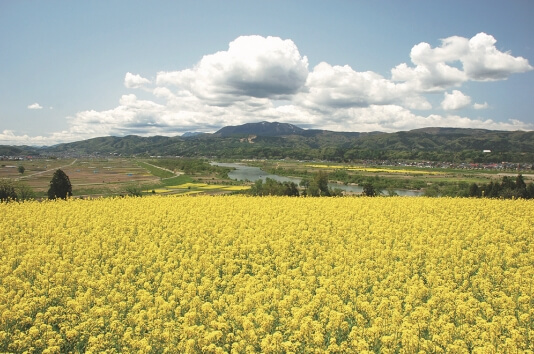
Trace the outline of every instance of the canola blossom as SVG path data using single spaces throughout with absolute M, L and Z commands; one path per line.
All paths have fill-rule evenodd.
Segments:
M 478 353 L 533 353 L 534 341 L 534 201 L 512 200 L 429 198 L 312 198 L 221 196 L 152 197 L 12 203 L 0 203 L 0 352 L 134 352 L 279 353 L 283 352 Z
M 418 169 L 412 169 L 386 168 L 371 167 L 355 166 L 333 165 L 326 165 L 310 164 L 306 167 L 320 168 L 331 169 L 341 169 L 351 171 L 371 172 L 375 173 L 384 172 L 388 173 L 409 174 L 432 175 L 441 175 L 445 173 L 438 171 L 430 171 Z
M 238 186 L 228 185 L 211 184 L 201 183 L 184 183 L 184 184 L 172 186 L 168 186 L 164 188 L 156 189 L 153 191 L 156 193 L 170 193 L 179 191 L 182 195 L 188 192 L 184 193 L 183 190 L 188 190 L 192 188 L 197 189 L 196 193 L 198 193 L 212 190 L 229 191 L 242 191 L 247 190 L 251 188 L 250 186 L 246 186 L 236 185 Z

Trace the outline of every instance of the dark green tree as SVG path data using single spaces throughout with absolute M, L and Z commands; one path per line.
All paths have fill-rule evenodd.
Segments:
M 315 185 L 317 184 L 312 182 L 305 191 L 306 194 L 305 195 L 309 196 L 316 197 L 320 196 L 320 191 L 317 185 Z
M 314 177 L 313 183 L 314 182 L 315 182 L 320 191 L 320 195 L 323 196 L 330 196 L 330 194 L 328 186 L 328 175 L 327 173 L 323 171 L 319 171 Z
M 518 189 L 525 189 L 527 187 L 523 177 L 522 174 L 520 174 L 516 177 L 515 184 L 515 188 Z
M 18 166 L 18 171 L 20 174 L 24 174 L 25 170 L 25 167 L 21 165 Z
M 263 194 L 263 180 L 261 179 L 259 179 L 255 181 L 255 182 L 252 186 L 250 192 L 252 195 L 257 196 L 262 196 Z
M 377 193 L 372 183 L 365 183 L 363 186 L 363 190 L 362 194 L 365 196 L 371 197 L 375 197 L 377 194 Z
M 502 190 L 501 186 L 497 183 L 495 183 L 492 181 L 486 186 L 488 187 L 484 189 L 484 196 L 491 198 L 497 198 L 499 197 Z
M 505 176 L 502 178 L 501 187 L 501 191 L 503 190 L 507 190 L 511 191 L 515 189 L 516 185 L 514 180 L 510 177 L 509 176 Z
M 481 193 L 481 192 L 477 184 L 476 183 L 472 183 L 469 188 L 469 196 L 472 197 L 480 197 Z
M 0 180 L 0 202 L 17 200 L 17 194 L 16 192 L 15 187 L 11 181 L 7 180 Z
M 65 199 L 68 197 L 72 196 L 72 186 L 69 177 L 65 173 L 65 172 L 60 169 L 55 171 L 51 181 L 50 182 L 50 187 L 47 194 L 49 199 L 54 199 L 58 198 Z
M 495 182 L 491 182 L 480 187 L 479 186 L 480 193 L 483 197 L 496 198 L 508 199 L 517 198 L 522 198 L 529 199 L 534 197 L 534 186 L 531 182 L 528 186 L 524 180 L 523 176 L 520 173 L 515 180 L 513 178 L 506 176 L 503 177 L 501 183 Z
M 257 180 L 251 188 L 249 193 L 255 196 L 265 196 L 269 195 L 286 196 L 300 196 L 297 186 L 294 182 L 279 182 L 275 180 L 270 178 L 266 178 L 265 184 L 261 179 Z
M 297 185 L 293 182 L 284 182 L 283 185 L 283 195 L 290 196 L 299 196 L 300 194 L 298 190 Z
M 522 175 L 520 174 L 516 177 L 515 184 L 515 192 L 514 190 L 515 197 L 520 198 L 528 198 L 527 186 Z

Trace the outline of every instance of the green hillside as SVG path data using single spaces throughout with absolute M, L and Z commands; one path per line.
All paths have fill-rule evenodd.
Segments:
M 321 130 L 307 130 L 292 126 L 273 125 L 271 131 L 264 126 L 255 130 L 253 123 L 242 127 L 233 127 L 226 129 L 226 133 L 204 134 L 187 137 L 168 137 L 162 136 L 144 137 L 136 136 L 114 137 L 102 137 L 43 148 L 0 146 L 0 155 L 66 155 L 77 156 L 103 154 L 154 156 L 175 156 L 198 157 L 279 159 L 284 158 L 307 160 L 315 159 L 337 161 L 346 161 L 364 159 L 396 160 L 401 159 L 464 162 L 534 162 L 534 131 L 494 131 L 479 129 L 445 128 L 428 128 L 402 132 L 388 133 L 371 133 L 337 132 Z

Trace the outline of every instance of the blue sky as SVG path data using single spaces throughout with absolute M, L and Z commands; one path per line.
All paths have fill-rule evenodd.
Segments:
M 292 123 L 307 128 L 319 128 L 342 131 L 396 131 L 433 126 L 442 126 L 515 130 L 534 130 L 534 20 L 534 2 L 528 0 L 490 1 L 123 1 L 28 1 L 2 0 L 0 6 L 0 144 L 27 145 L 46 145 L 108 135 L 179 135 L 187 131 L 212 132 L 223 126 L 268 120 Z

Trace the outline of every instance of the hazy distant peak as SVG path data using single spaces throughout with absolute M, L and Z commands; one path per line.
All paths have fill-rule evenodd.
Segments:
M 266 136 L 277 136 L 301 134 L 305 130 L 292 124 L 275 122 L 262 121 L 257 123 L 248 123 L 236 126 L 227 126 L 222 128 L 215 133 L 215 135 L 222 136 L 249 135 Z

